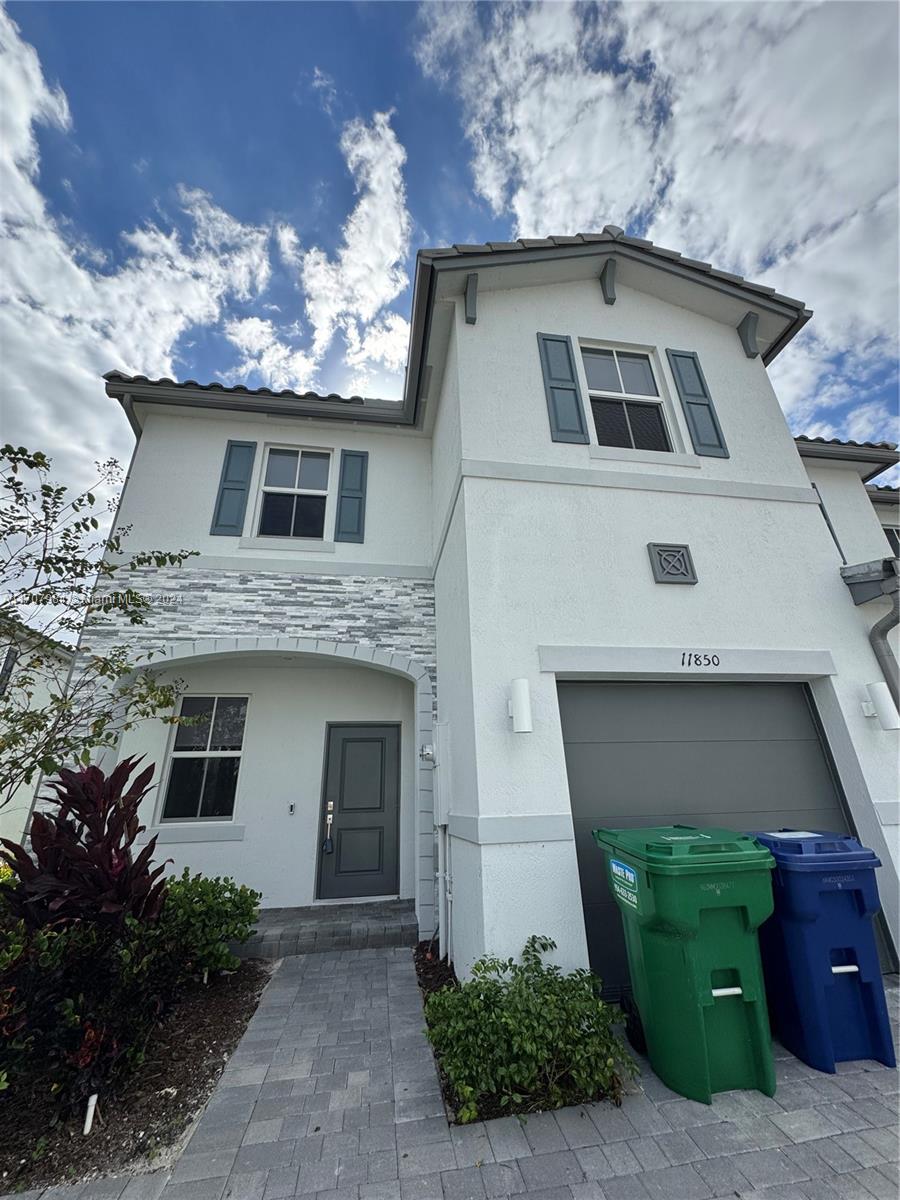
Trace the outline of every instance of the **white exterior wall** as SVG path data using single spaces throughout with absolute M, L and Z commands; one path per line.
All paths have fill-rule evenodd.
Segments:
M 475 788 L 462 788 L 455 778 L 451 822 L 455 898 L 453 946 L 457 969 L 465 973 L 479 953 L 518 954 L 527 935 L 538 932 L 555 937 L 564 966 L 586 965 L 587 957 L 555 676 L 540 669 L 538 646 L 663 647 L 714 652 L 747 651 L 773 675 L 768 651 L 831 651 L 837 674 L 811 682 L 859 834 L 890 863 L 893 832 L 878 820 L 875 804 L 895 799 L 898 734 L 876 729 L 860 713 L 866 684 L 880 675 L 860 616 L 840 575 L 841 563 L 763 365 L 745 357 L 734 329 L 622 287 L 615 307 L 604 306 L 598 285 L 586 284 L 479 293 L 477 325 L 466 327 L 456 312 L 463 483 L 453 520 L 464 523 L 470 629 Z M 536 333 L 540 331 L 650 350 L 678 455 L 643 456 L 551 441 Z M 665 348 L 697 351 L 731 455 L 726 459 L 695 457 L 665 357 Z M 700 580 L 694 587 L 659 586 L 653 582 L 646 546 L 647 542 L 689 543 Z M 523 676 L 531 683 L 534 733 L 513 734 L 506 710 L 510 680 Z M 456 624 L 451 590 L 440 586 L 443 557 L 437 573 L 438 691 L 441 720 L 448 673 L 440 647 L 448 623 Z M 857 535 L 878 556 L 878 527 Z M 897 897 L 887 896 L 886 908 L 896 927 Z M 884 873 L 881 889 L 895 890 L 896 874 Z M 477 832 L 464 818 L 477 803 Z
M 276 559 L 285 571 L 326 570 L 345 563 L 424 567 L 431 564 L 430 493 L 430 443 L 424 436 L 400 431 L 374 431 L 368 427 L 270 419 L 237 413 L 209 413 L 190 415 L 149 410 L 118 518 L 120 524 L 134 526 L 125 546 L 129 550 L 152 548 L 193 550 L 205 557 L 228 558 L 246 569 Z M 333 451 L 324 542 L 292 545 L 290 539 L 254 538 L 266 446 L 275 445 Z M 213 536 L 209 533 L 228 439 L 257 442 L 257 446 L 245 520 L 244 537 Z M 364 543 L 330 543 L 334 528 L 334 507 L 342 449 L 369 450 L 365 537 Z
M 161 822 L 161 808 L 174 729 L 159 722 L 142 723 L 124 736 L 119 756 L 142 755 L 157 767 L 153 789 L 141 807 L 141 820 L 159 839 L 156 859 L 171 858 L 170 872 L 180 873 L 185 866 L 208 875 L 228 875 L 262 893 L 262 907 L 308 906 L 315 900 L 326 728 L 328 723 L 357 722 L 401 724 L 400 897 L 415 896 L 415 815 L 414 692 L 411 682 L 374 669 L 305 663 L 291 657 L 230 655 L 219 661 L 197 664 L 184 661 L 171 675 L 184 681 L 187 695 L 248 695 L 249 699 L 233 821 Z

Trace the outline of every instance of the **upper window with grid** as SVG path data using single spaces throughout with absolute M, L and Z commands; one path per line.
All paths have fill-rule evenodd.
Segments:
M 319 539 L 323 539 L 330 468 L 330 454 L 297 449 L 269 448 L 267 454 L 263 483 L 258 535 Z
M 615 350 L 583 349 L 582 355 L 598 443 L 603 446 L 667 452 L 672 450 L 658 389 L 648 355 Z

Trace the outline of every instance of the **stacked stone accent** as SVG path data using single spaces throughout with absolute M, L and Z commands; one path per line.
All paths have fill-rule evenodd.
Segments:
M 224 637 L 297 637 L 364 644 L 404 655 L 421 663 L 434 681 L 435 647 L 434 589 L 431 580 L 374 576 L 289 574 L 273 572 L 211 570 L 192 566 L 190 561 L 180 568 L 142 568 L 119 577 L 120 586 L 127 584 L 153 601 L 153 612 L 146 626 L 130 626 L 114 612 L 98 616 L 85 642 L 98 648 L 122 641 L 144 649 L 180 641 L 208 640 Z

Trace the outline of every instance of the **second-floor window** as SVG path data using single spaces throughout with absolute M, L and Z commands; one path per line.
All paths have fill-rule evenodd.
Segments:
M 263 481 L 258 536 L 269 536 L 322 539 L 324 534 L 326 506 L 332 455 L 326 452 L 270 447 L 267 452 Z
M 604 446 L 667 452 L 672 449 L 659 392 L 649 356 L 645 354 L 614 350 L 583 348 L 582 355 L 598 444 Z
M 892 526 L 883 526 L 884 533 L 891 547 L 894 556 L 900 557 L 900 528 Z

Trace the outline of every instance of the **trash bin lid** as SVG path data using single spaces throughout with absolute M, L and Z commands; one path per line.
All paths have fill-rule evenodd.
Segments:
M 793 870 L 814 871 L 824 867 L 838 865 L 875 868 L 880 866 L 881 862 L 872 850 L 863 846 L 857 839 L 849 835 L 836 832 L 781 829 L 777 831 L 757 832 L 750 835 L 771 852 L 779 866 Z
M 750 835 L 722 828 L 674 825 L 661 827 L 618 829 L 594 829 L 593 836 L 598 845 L 605 849 L 628 855 L 645 863 L 651 871 L 660 874 L 693 873 L 728 866 L 734 870 L 774 868 L 774 862 L 767 848 L 761 845 Z

